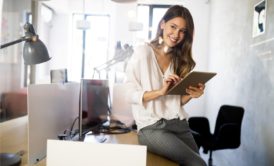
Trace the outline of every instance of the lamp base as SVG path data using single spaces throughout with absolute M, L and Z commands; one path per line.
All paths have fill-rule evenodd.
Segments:
M 20 166 L 21 162 L 21 159 L 19 155 L 10 153 L 0 153 L 0 165 L 3 166 Z

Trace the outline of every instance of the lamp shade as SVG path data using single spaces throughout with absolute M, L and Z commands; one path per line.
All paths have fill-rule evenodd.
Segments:
M 49 56 L 47 49 L 43 42 L 38 38 L 37 37 L 36 41 L 26 41 L 24 45 L 23 52 L 24 63 L 27 65 L 39 64 L 47 61 L 51 59 Z

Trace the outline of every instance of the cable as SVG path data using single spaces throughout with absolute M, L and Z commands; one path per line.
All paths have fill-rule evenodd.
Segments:
M 75 124 L 76 122 L 79 118 L 79 116 L 75 118 L 71 126 L 69 133 L 70 137 L 72 136 L 72 132 Z M 74 136 L 74 135 L 73 134 L 73 136 Z
M 73 138 L 77 133 L 78 132 L 73 132 L 73 129 L 76 122 L 79 118 L 79 116 L 75 118 L 70 128 L 70 130 L 66 129 L 63 133 L 59 134 L 58 135 L 59 140 L 69 140 L 73 139 Z

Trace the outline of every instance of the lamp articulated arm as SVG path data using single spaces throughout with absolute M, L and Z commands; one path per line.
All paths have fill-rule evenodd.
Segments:
M 20 38 L 21 39 L 14 40 L 16 41 L 9 42 L 0 46 L 0 49 L 16 44 L 24 41 L 31 40 L 35 41 L 37 39 L 33 39 L 39 37 L 37 36 L 33 27 L 30 23 L 26 23 L 24 26 L 25 34 L 25 36 Z
M 8 43 L 4 44 L 0 46 L 0 49 L 13 45 L 21 42 L 27 40 L 23 37 L 19 39 Z

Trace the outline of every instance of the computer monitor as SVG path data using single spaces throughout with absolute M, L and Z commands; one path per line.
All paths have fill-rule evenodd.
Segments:
M 104 122 L 108 121 L 109 115 L 109 93 L 108 80 L 92 79 L 82 79 L 81 82 L 80 102 L 79 119 L 79 130 L 80 130 L 79 134 L 80 138 L 86 133 L 91 130 L 95 130 L 99 128 Z
M 32 165 L 46 157 L 47 139 L 58 139 L 58 135 L 62 133 L 67 129 L 71 128 L 73 123 L 78 116 L 79 108 L 79 101 L 80 83 L 64 83 L 56 84 L 33 84 L 28 86 L 28 146 L 28 165 Z M 75 128 L 79 127 L 76 124 Z

